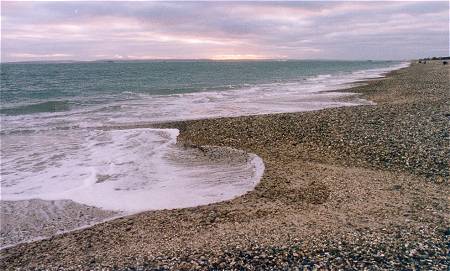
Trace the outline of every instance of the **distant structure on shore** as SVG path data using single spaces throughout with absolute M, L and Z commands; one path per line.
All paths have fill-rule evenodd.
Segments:
M 450 58 L 450 56 L 442 56 L 438 57 L 430 57 L 424 58 L 420 58 L 418 59 L 424 61 L 431 60 L 449 60 Z
M 426 64 L 426 61 L 435 60 L 450 60 L 450 56 L 445 56 L 447 57 L 437 57 L 423 58 L 418 60 L 418 63 Z M 448 63 L 448 61 L 443 61 L 442 63 L 443 65 L 447 65 Z
M 447 56 L 443 57 L 433 57 L 418 59 L 422 61 L 433 60 L 450 60 L 450 56 Z

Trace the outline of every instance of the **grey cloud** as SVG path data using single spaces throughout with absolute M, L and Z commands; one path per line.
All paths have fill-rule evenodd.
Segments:
M 46 54 L 55 53 L 75 55 L 77 59 L 94 59 L 98 55 L 132 54 L 177 58 L 203 58 L 216 54 L 265 55 L 269 57 L 308 58 L 361 58 L 365 59 L 412 58 L 440 54 L 448 54 L 448 2 L 230 2 L 94 2 L 48 2 L 2 3 L 2 60 L 21 60 L 12 58 L 13 53 Z M 65 30 L 64 25 L 73 25 L 82 27 L 78 32 Z M 115 23 L 124 27 L 118 29 L 111 27 Z M 105 23 L 96 27 L 103 19 Z M 54 31 L 46 35 L 45 31 Z

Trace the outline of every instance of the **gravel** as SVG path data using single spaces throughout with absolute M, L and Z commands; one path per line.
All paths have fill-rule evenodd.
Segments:
M 443 66 L 439 61 L 430 61 L 390 73 L 387 78 L 369 81 L 366 85 L 347 89 L 377 104 L 297 113 L 178 122 L 158 125 L 162 127 L 178 127 L 181 132 L 178 140 L 197 146 L 228 146 L 257 154 L 264 160 L 266 169 L 263 179 L 254 190 L 241 197 L 229 201 L 192 208 L 146 212 L 96 225 L 90 228 L 55 236 L 50 239 L 15 246 L 1 251 L 0 266 L 2 270 L 24 269 L 75 270 L 314 270 L 324 269 L 357 270 L 401 269 L 448 270 L 450 219 L 448 202 L 449 188 L 449 66 Z

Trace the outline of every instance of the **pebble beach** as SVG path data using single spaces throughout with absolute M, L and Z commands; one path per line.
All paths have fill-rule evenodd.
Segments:
M 175 122 L 159 124 L 158 128 L 179 128 L 178 144 L 188 148 L 210 146 L 229 147 L 258 155 L 264 161 L 265 173 L 256 188 L 243 196 L 228 201 L 191 208 L 145 212 L 95 225 L 89 228 L 57 235 L 49 239 L 21 244 L 1 250 L 0 265 L 1 270 L 330 270 L 394 269 L 409 270 L 448 270 L 450 262 L 449 255 L 450 222 L 449 207 L 449 190 L 450 67 L 439 61 L 429 61 L 425 64 L 413 63 L 408 67 L 387 74 L 385 78 L 371 80 L 341 91 L 350 92 L 375 104 L 327 109 L 317 111 Z

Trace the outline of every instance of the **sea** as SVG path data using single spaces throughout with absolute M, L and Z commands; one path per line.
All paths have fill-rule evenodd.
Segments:
M 224 159 L 210 159 L 177 144 L 178 129 L 151 129 L 153 124 L 170 121 L 318 110 L 325 108 L 374 104 L 351 93 L 338 91 L 368 79 L 379 78 L 390 71 L 408 66 L 406 61 L 331 61 L 319 60 L 247 61 L 186 61 L 111 61 L 52 63 L 2 63 L 0 107 L 1 127 L 1 201 L 11 204 L 38 199 L 44 201 L 72 201 L 77 204 L 127 214 L 149 210 L 191 207 L 231 199 L 252 190 L 264 174 L 264 162 L 256 155 L 230 149 L 226 152 L 235 152 L 237 158 L 232 161 Z M 14 212 L 21 212 L 19 207 Z

